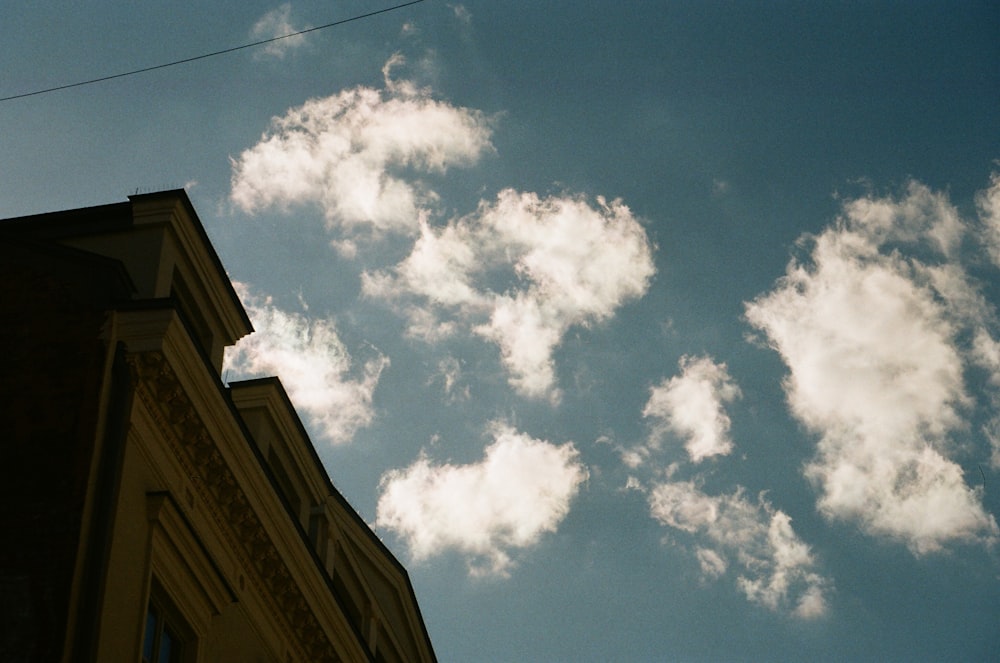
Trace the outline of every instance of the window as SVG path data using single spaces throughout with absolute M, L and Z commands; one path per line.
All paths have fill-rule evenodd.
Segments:
M 280 491 L 288 502 L 291 509 L 295 517 L 300 523 L 302 522 L 301 509 L 301 499 L 293 481 L 287 471 L 285 466 L 281 461 L 273 445 L 269 449 L 267 462 L 271 469 L 277 483 Z
M 325 508 L 323 504 L 317 504 L 311 508 L 310 512 L 309 529 L 308 535 L 319 558 L 324 561 L 324 566 L 329 534 L 329 524 L 326 517 Z
M 212 616 L 219 614 L 225 606 L 237 600 L 235 592 L 228 584 L 189 522 L 169 492 L 147 493 L 147 515 L 152 526 L 149 542 L 149 581 L 147 609 L 144 614 L 135 615 L 136 640 L 142 643 L 134 655 L 142 663 L 192 663 L 199 659 L 200 639 L 209 632 Z
M 169 610 L 155 598 L 150 601 L 147 611 L 144 630 L 141 663 L 181 663 L 186 638 L 181 634 L 186 633 L 183 625 L 174 617 L 173 612 Z

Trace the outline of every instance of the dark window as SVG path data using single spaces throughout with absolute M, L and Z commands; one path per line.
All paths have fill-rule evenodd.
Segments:
M 185 321 L 189 326 L 191 332 L 206 354 L 211 354 L 213 337 L 210 327 L 186 284 L 175 269 L 171 286 L 171 294 L 178 304 Z
M 181 650 L 183 644 L 175 629 L 169 622 L 162 609 L 155 604 L 151 602 L 147 612 L 143 646 L 142 663 L 176 663 L 180 661 Z
M 301 499 L 298 493 L 295 489 L 295 485 L 288 473 L 284 465 L 279 458 L 274 446 L 269 449 L 268 462 L 277 483 L 280 491 L 287 500 L 296 520 L 301 523 Z

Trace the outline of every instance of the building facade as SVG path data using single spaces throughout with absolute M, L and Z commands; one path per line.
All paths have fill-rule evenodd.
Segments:
M 0 377 L 0 400 L 6 410 L 0 469 L 0 661 L 141 661 L 149 663 L 371 661 L 435 661 L 435 656 L 406 571 L 333 486 L 277 378 L 222 383 L 223 350 L 253 330 L 251 324 L 185 192 L 175 191 L 129 197 L 129 202 L 0 221 L 0 303 L 4 307 L 0 333 L 8 357 Z

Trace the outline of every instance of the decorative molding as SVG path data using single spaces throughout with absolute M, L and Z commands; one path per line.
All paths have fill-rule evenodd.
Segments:
M 169 491 L 147 493 L 147 518 L 150 524 L 150 567 L 157 578 L 168 587 L 175 603 L 184 607 L 185 621 L 199 634 L 205 634 L 211 617 L 220 613 L 223 606 L 239 599 Z
M 248 499 L 222 455 L 164 355 L 160 350 L 129 354 L 127 359 L 136 385 L 136 393 L 157 420 L 189 476 L 199 479 L 193 482 L 206 506 L 238 555 L 244 568 L 254 572 L 248 574 L 272 601 L 277 614 L 294 638 L 301 659 L 309 661 L 340 661 L 333 644 L 320 624 Z

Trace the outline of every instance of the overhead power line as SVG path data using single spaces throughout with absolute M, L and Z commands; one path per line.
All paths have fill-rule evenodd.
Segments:
M 323 25 L 305 29 L 291 33 L 217 51 L 196 56 L 116 74 L 86 80 L 4 97 L 0 97 L 0 102 L 8 101 L 111 80 L 144 73 L 251 48 L 316 31 L 333 27 L 383 14 L 423 2 L 423 0 L 412 0 L 401 4 L 344 19 Z

